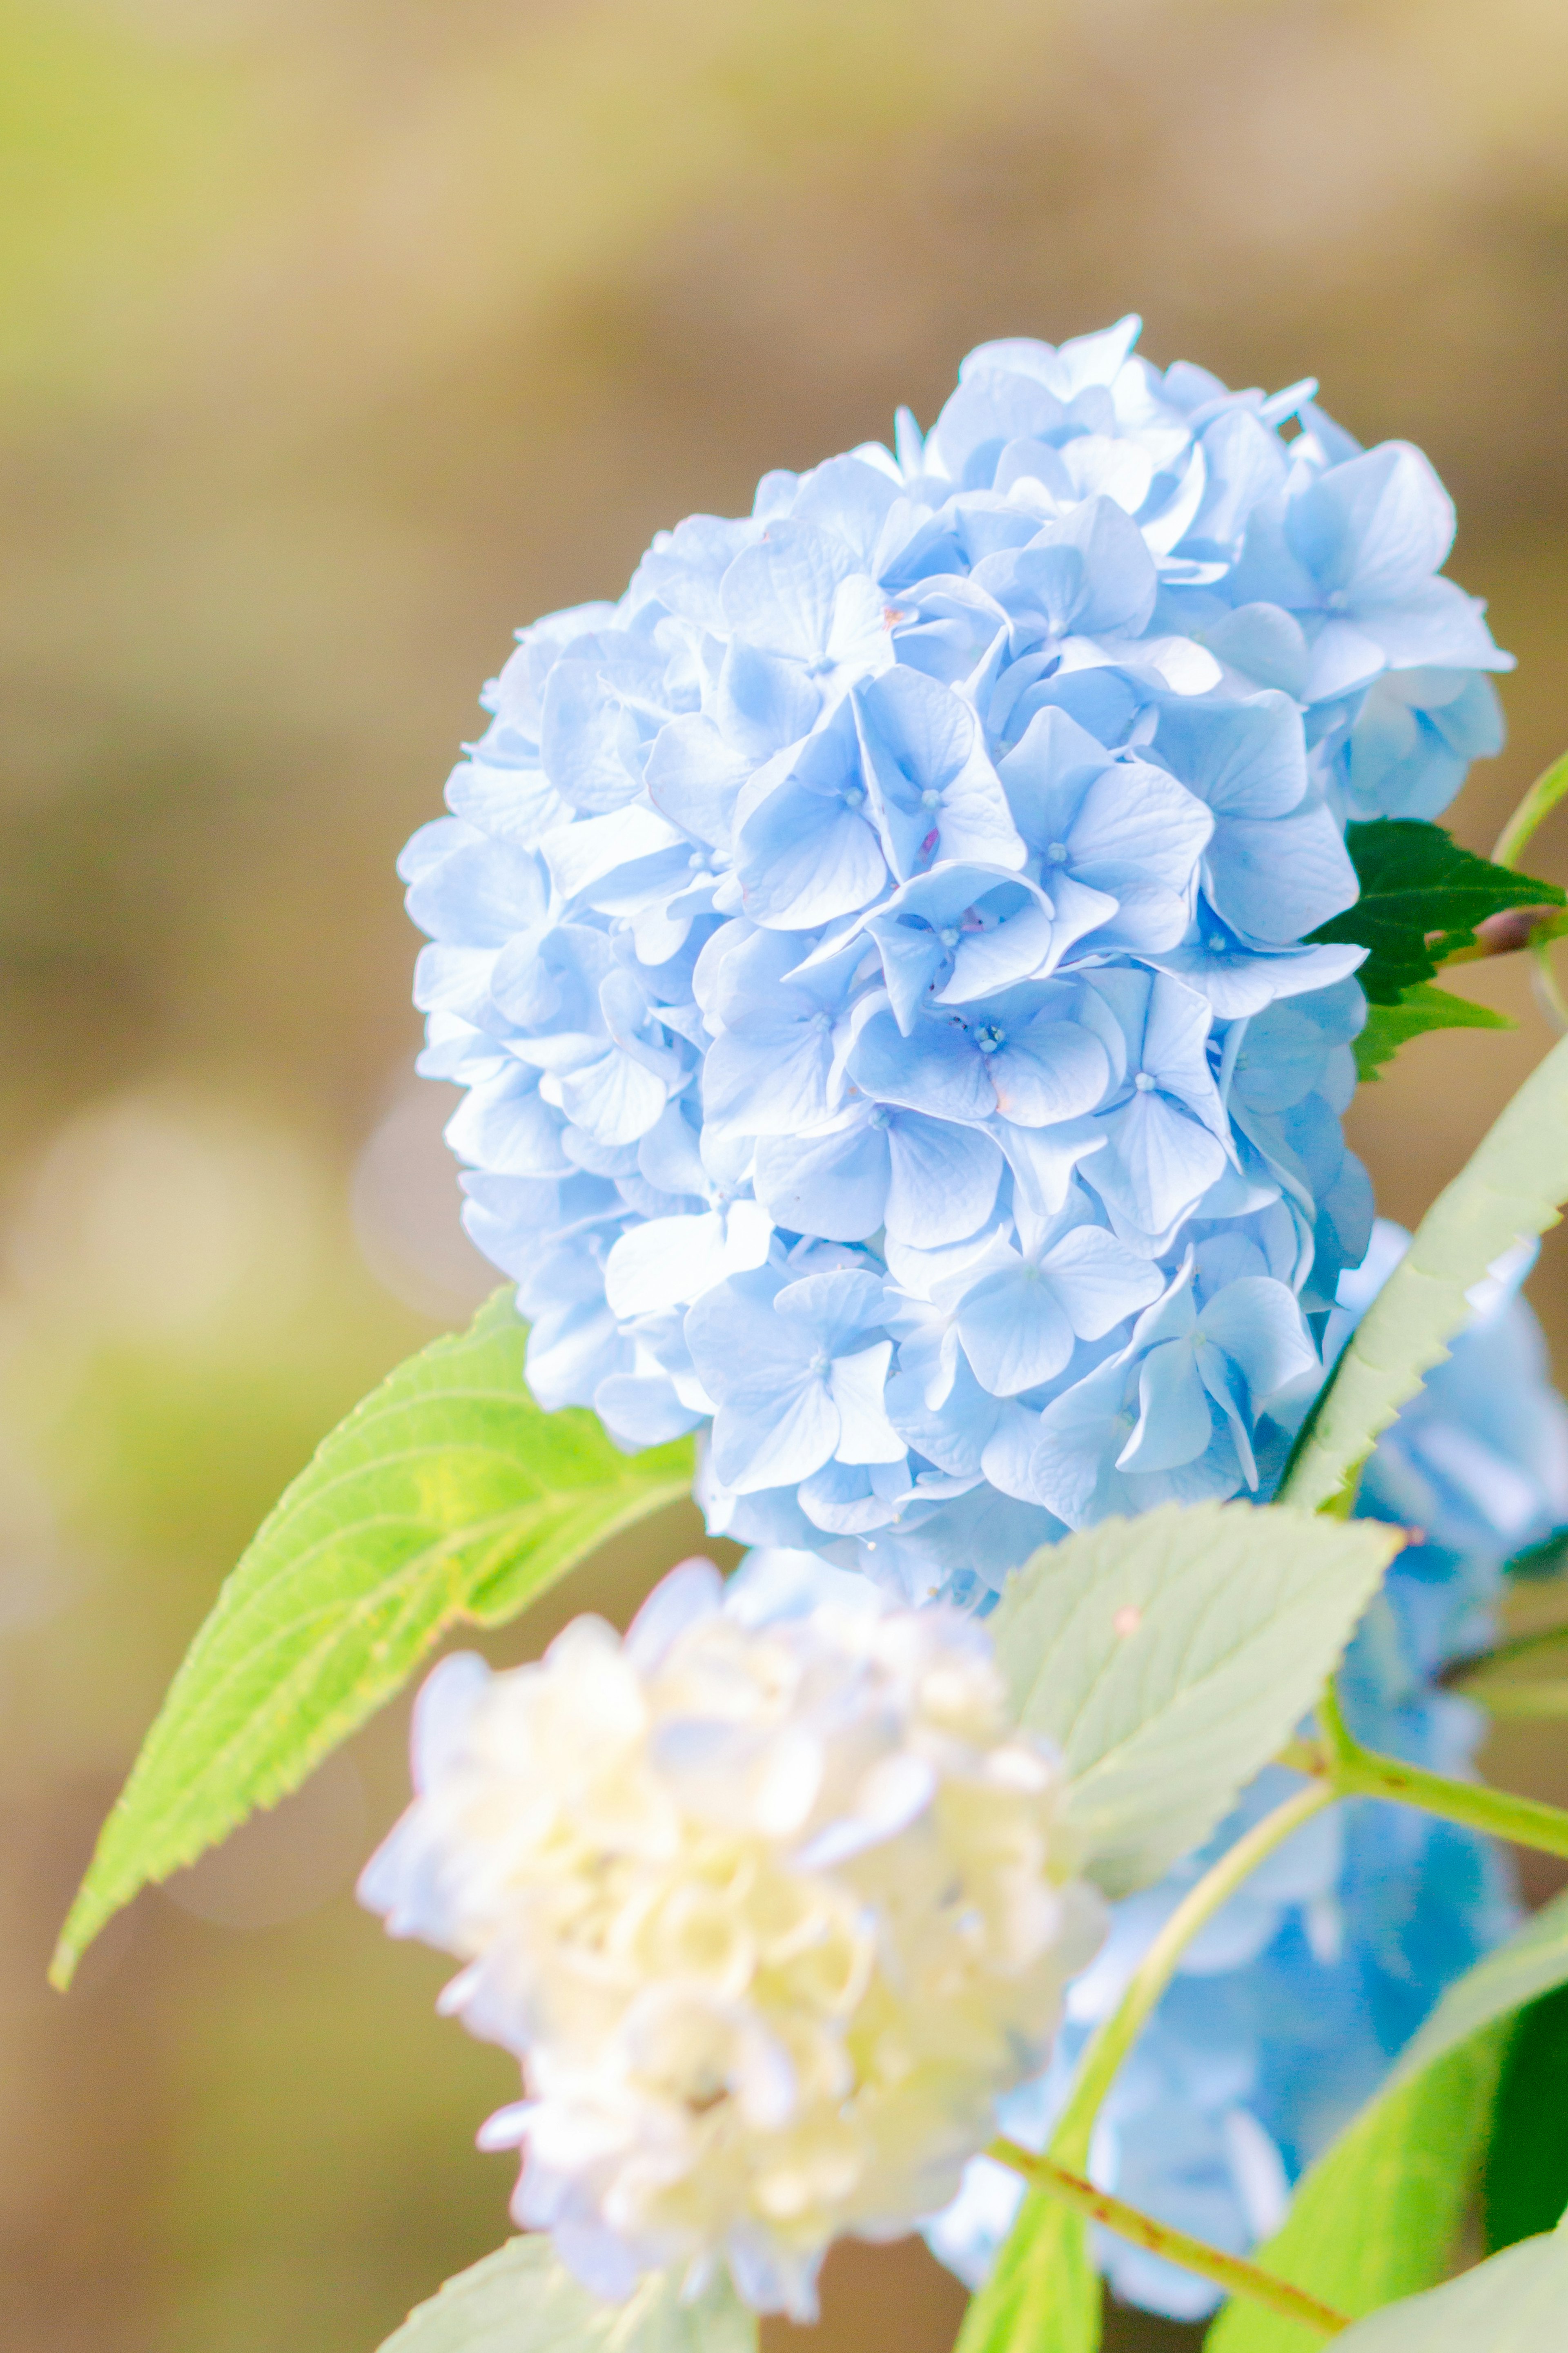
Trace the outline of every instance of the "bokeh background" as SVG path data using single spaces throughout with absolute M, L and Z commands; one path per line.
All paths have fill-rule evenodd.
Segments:
M 1456 822 L 1478 848 L 1567 733 L 1568 10 L 1550 0 L 0 0 L 0 456 L 10 555 L 0 644 L 0 2340 L 18 2353 L 370 2353 L 411 2302 L 502 2236 L 509 2163 L 471 2151 L 477 2119 L 509 2091 L 507 2065 L 429 2014 L 440 1962 L 384 1940 L 347 1893 L 359 1861 L 401 1802 L 403 1726 L 395 1710 L 288 1806 L 115 1924 L 64 2002 L 42 1985 L 47 1950 L 90 1841 L 181 1649 L 260 1514 L 327 1425 L 403 1353 L 466 1314 L 489 1284 L 458 1231 L 438 1090 L 417 1088 L 395 849 L 427 814 L 515 624 L 619 586 L 651 532 L 692 509 L 745 512 L 756 476 L 886 433 L 899 399 L 930 422 L 967 346 L 1003 332 L 1062 337 L 1142 310 L 1148 351 L 1270 387 L 1317 372 L 1329 406 L 1364 439 L 1404 434 L 1428 448 L 1461 505 L 1457 571 L 1517 653 L 1508 754 L 1475 776 Z M 1352 1114 L 1388 1210 L 1413 1219 L 1549 1039 L 1516 968 L 1483 965 L 1465 984 L 1520 1015 L 1519 1031 L 1420 1040 Z M 918 2251 L 836 2262 L 823 2353 L 919 2353 L 949 2341 L 957 2293 Z M 552 1623 L 589 1597 L 616 1609 L 695 1537 L 679 1514 L 579 1579 Z M 1533 1290 L 1563 1358 L 1568 1347 L 1568 1253 L 1548 1246 Z M 1174 2347 L 1189 2336 L 1118 2320 L 1114 2343 Z M 1541 843 L 1542 869 L 1568 880 L 1568 819 Z M 549 1633 L 543 1613 L 491 1647 L 516 1657 Z M 1551 1780 L 1550 1756 L 1503 1759 Z

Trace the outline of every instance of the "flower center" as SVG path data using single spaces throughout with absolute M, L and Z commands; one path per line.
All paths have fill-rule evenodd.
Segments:
M 1149 1092 L 1154 1089 L 1156 1082 L 1154 1079 L 1145 1071 L 1141 1071 L 1136 1075 L 1133 1082 L 1135 1088 L 1141 1092 Z
M 1046 854 L 1048 862 L 1054 865 L 1066 864 L 1068 855 L 1068 847 L 1063 841 L 1054 841 L 1047 845 Z
M 984 1054 L 993 1054 L 1005 1044 L 1005 1033 L 998 1023 L 992 1022 L 986 1024 L 975 1033 L 975 1041 L 980 1051 Z

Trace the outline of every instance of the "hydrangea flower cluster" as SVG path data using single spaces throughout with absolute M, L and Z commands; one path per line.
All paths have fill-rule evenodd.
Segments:
M 644 2270 L 677 2265 L 693 2288 L 722 2260 L 748 2303 L 813 2317 L 816 2271 L 835 2236 L 899 2237 L 955 2192 L 964 2163 L 994 2130 L 994 2100 L 1044 2062 L 1067 1981 L 1090 1957 L 1102 1932 L 1102 1906 L 1072 1870 L 1057 1760 L 1035 1736 L 1011 1728 L 984 1629 L 950 1609 L 884 1609 L 868 1582 L 816 1570 L 802 1594 L 754 1575 L 726 1591 L 710 1563 L 690 1562 L 658 1587 L 624 1641 L 599 1619 L 578 1619 L 537 1664 L 495 1676 L 472 1655 L 445 1661 L 421 1693 L 414 1737 L 417 1800 L 366 1869 L 361 1894 L 390 1925 L 464 1957 L 443 2006 L 523 2060 L 528 2099 L 490 2120 L 482 2140 L 527 2152 L 513 2210 L 520 2224 L 549 2228 L 562 2258 L 601 2296 L 624 2298 Z
M 1363 451 L 1298 385 L 1270 398 L 1133 357 L 1134 320 L 1065 344 L 998 342 L 974 351 L 928 438 L 900 412 L 896 440 L 763 480 L 751 518 L 694 517 L 657 539 L 622 598 L 537 622 L 486 695 L 492 723 L 404 856 L 429 1039 L 421 1069 L 468 1088 L 447 1134 L 468 1173 L 468 1229 L 519 1285 L 531 1388 L 544 1405 L 589 1404 L 628 1449 L 711 1422 L 702 1493 L 710 1525 L 745 1542 L 814 1549 L 913 1595 L 993 1587 L 1039 1542 L 1109 1513 L 1263 1488 L 1321 1367 L 1309 1324 L 1365 1249 L 1371 1198 L 1339 1131 L 1362 1010 L 1355 947 L 1303 943 L 1357 893 L 1341 828 L 1346 815 L 1433 813 L 1499 731 L 1489 671 L 1504 666 L 1475 602 L 1441 576 L 1454 514 L 1426 459 L 1401 442 Z
M 1443 1989 L 1510 1930 L 1516 1917 L 1507 1866 L 1490 1841 L 1414 1810 L 1357 1800 L 1320 1818 L 1278 1852 L 1188 1948 L 1176 1978 L 1119 2075 L 1101 2116 L 1092 2160 L 1097 2179 L 1165 2221 L 1241 2253 L 1281 2221 L 1290 2184 L 1373 2092 Z M 1477 1291 L 1478 1317 L 1379 1446 L 1363 1480 L 1357 1511 L 1413 1530 L 1351 1650 L 1340 1683 L 1348 1715 L 1361 1739 L 1439 1773 L 1467 1775 L 1483 1726 L 1479 1712 L 1436 1681 L 1447 1663 L 1486 1646 L 1503 1562 L 1568 1523 L 1568 1409 L 1552 1390 L 1541 1330 L 1515 1288 L 1529 1261 L 1523 1252 L 1509 1271 Z M 1068 1993 L 1068 2018 L 1050 2072 L 1007 2102 L 1004 2121 L 1014 2137 L 1042 2146 L 1075 2061 L 1159 1926 L 1207 1862 L 1289 1791 L 1290 1777 L 1270 1767 L 1208 1846 L 1155 1888 L 1116 1907 L 1109 1942 Z M 1017 2205 L 1017 2178 L 982 2158 L 970 2168 L 963 2193 L 930 2232 L 938 2253 L 971 2282 L 982 2276 Z M 1119 2295 L 1181 2319 L 1202 2316 L 1216 2298 L 1196 2277 L 1100 2232 L 1096 2254 Z M 1334 1355 L 1405 1247 L 1401 1229 L 1380 1223 L 1364 1268 L 1344 1279 L 1328 1344 Z

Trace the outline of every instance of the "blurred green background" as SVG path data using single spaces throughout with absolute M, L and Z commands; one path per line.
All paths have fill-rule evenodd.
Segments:
M 381 1371 L 489 1287 L 457 1229 L 439 1092 L 411 1084 L 410 936 L 391 869 L 400 841 L 426 815 L 516 623 L 619 586 L 652 530 L 695 508 L 743 512 L 756 476 L 885 433 L 900 398 L 930 422 L 967 346 L 996 333 L 1066 336 L 1142 309 L 1148 351 L 1270 386 L 1317 372 L 1329 406 L 1364 439 L 1402 433 L 1426 446 L 1461 503 L 1458 572 L 1518 654 L 1509 753 L 1472 782 L 1458 828 L 1477 847 L 1567 733 L 1568 443 L 1568 9 L 1552 0 L 0 0 L 0 456 L 11 557 L 0 645 L 0 2340 L 18 2353 L 368 2353 L 416 2297 L 502 2237 L 510 2164 L 472 2153 L 475 2124 L 510 2088 L 507 2064 L 430 2015 L 441 1962 L 384 1940 L 347 1894 L 359 1861 L 401 1802 L 403 1722 L 395 1711 L 289 1805 L 115 1924 L 64 2002 L 43 1988 L 47 1950 L 96 1828 L 187 1637 L 258 1516 L 322 1430 Z M 1481 966 L 1464 984 L 1521 1014 L 1519 1033 L 1421 1040 L 1352 1114 L 1388 1209 L 1414 1218 L 1548 1040 L 1517 970 Z M 916 2353 L 950 2337 L 957 2294 L 920 2253 L 886 2251 L 836 2261 L 823 2346 Z M 677 1514 L 563 1599 L 621 1607 L 696 1535 Z M 1568 1254 L 1549 1245 L 1534 1289 L 1562 1356 L 1568 1344 Z M 1542 844 L 1543 868 L 1568 880 L 1568 824 Z M 542 1615 L 493 1649 L 514 1657 L 550 1631 Z M 1191 2341 L 1118 2323 L 1118 2344 Z

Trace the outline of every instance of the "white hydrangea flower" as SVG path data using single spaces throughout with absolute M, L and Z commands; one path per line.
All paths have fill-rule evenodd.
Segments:
M 595 1617 L 576 1620 L 538 1663 L 496 1675 L 473 1655 L 445 1661 L 420 1694 L 414 1737 L 416 1800 L 366 1869 L 360 1892 L 395 1934 L 417 1936 L 467 1959 L 442 2005 L 522 2060 L 528 2098 L 489 2121 L 481 2142 L 525 2151 L 513 2211 L 521 2225 L 550 2229 L 562 2256 L 594 2291 L 617 2299 L 650 2267 L 682 2266 L 694 2285 L 724 2260 L 747 2302 L 811 2317 L 819 2262 L 836 2236 L 898 2237 L 954 2194 L 965 2162 L 992 2133 L 994 2100 L 1039 2067 L 1059 2019 L 1063 1985 L 1091 1956 L 1102 1934 L 1100 1899 L 1074 1875 L 1059 1763 L 1036 1737 L 1013 1727 L 985 1630 L 947 1608 L 892 1611 L 858 1580 L 826 1577 L 858 1592 L 780 1615 L 755 1577 L 726 1590 L 710 1563 L 689 1562 L 664 1579 L 624 1641 Z

